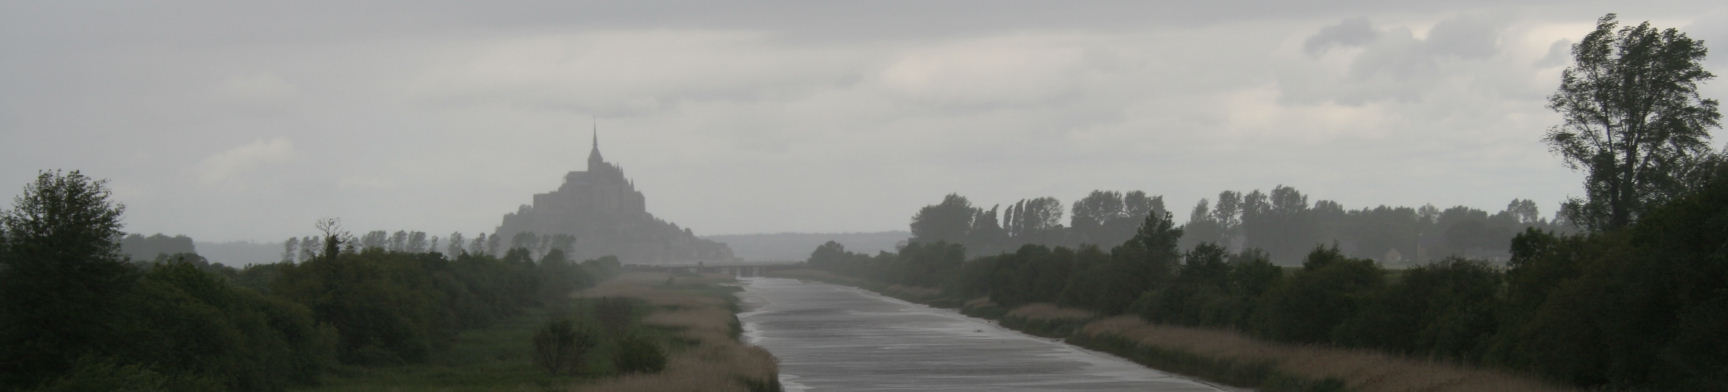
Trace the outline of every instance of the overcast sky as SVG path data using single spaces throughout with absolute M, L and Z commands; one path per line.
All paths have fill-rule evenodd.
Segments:
M 1534 198 L 1549 216 L 1564 197 L 1579 194 L 1581 174 L 1566 170 L 1538 139 L 1559 118 L 1543 106 L 1570 59 L 1567 50 L 1606 12 L 1681 30 L 1711 46 L 1710 69 L 1728 74 L 1728 7 L 1717 1 L 1544 1 L 1299 2 L 1281 1 L 1200 1 L 1189 5 L 1119 2 L 924 1 L 691 3 L 543 1 L 291 2 L 0 2 L 0 196 L 9 202 L 40 169 L 80 169 L 110 183 L 126 210 L 127 232 L 188 234 L 200 240 L 273 240 L 312 233 L 315 218 L 337 216 L 352 230 L 409 228 L 437 234 L 492 231 L 505 213 L 558 186 L 565 171 L 584 169 L 591 117 L 598 117 L 602 149 L 646 194 L 649 212 L 702 234 L 904 230 L 913 211 L 955 191 L 984 206 L 1044 195 L 1071 202 L 1096 188 L 1160 193 L 1181 222 L 1195 201 L 1224 190 L 1268 189 L 1282 183 L 1353 209 L 1372 205 L 1465 205 L 1497 212 L 1512 198 Z M 1706 85 L 1707 97 L 1728 99 L 1728 80 Z

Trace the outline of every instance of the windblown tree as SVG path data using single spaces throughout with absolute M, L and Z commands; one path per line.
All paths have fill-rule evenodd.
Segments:
M 1707 51 L 1705 45 L 1674 29 L 1659 30 L 1647 23 L 1620 28 L 1615 14 L 1609 14 L 1598 20 L 1597 28 L 1572 48 L 1575 64 L 1564 71 L 1558 91 L 1549 97 L 1549 107 L 1562 115 L 1562 123 L 1550 129 L 1544 139 L 1569 167 L 1586 171 L 1585 198 L 1570 200 L 1564 208 L 1568 219 L 1594 230 L 1610 230 L 1628 226 L 1645 211 L 1688 190 L 1685 175 L 1713 158 L 1709 144 L 1709 129 L 1719 127 L 1718 101 L 1701 97 L 1697 90 L 1700 83 L 1715 77 L 1701 66 Z

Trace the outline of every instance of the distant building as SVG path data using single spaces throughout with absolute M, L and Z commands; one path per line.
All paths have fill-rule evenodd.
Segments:
M 533 195 L 532 205 L 523 205 L 516 212 L 506 214 L 494 233 L 506 249 L 518 233 L 533 233 L 537 236 L 572 235 L 577 239 L 569 256 L 573 260 L 582 260 L 611 255 L 628 264 L 694 264 L 704 261 L 729 261 L 733 259 L 732 252 L 725 244 L 696 237 L 690 230 L 656 218 L 646 211 L 644 197 L 624 175 L 620 167 L 604 160 L 599 149 L 596 127 L 587 171 L 572 171 L 565 176 L 563 184 L 555 191 Z

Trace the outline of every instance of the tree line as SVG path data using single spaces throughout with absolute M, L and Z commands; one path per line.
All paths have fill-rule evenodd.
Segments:
M 464 253 L 500 256 L 500 250 L 526 249 L 531 257 L 543 257 L 555 249 L 566 255 L 571 254 L 577 242 L 576 236 L 568 234 L 552 234 L 542 235 L 531 232 L 515 233 L 508 243 L 502 243 L 500 237 L 479 233 L 470 239 L 460 232 L 453 232 L 446 237 L 430 236 L 424 231 L 400 230 L 393 232 L 382 230 L 373 230 L 361 235 L 338 239 L 342 252 L 353 253 L 374 250 L 409 253 L 439 252 L 448 257 L 455 257 Z M 291 237 L 284 241 L 280 260 L 286 262 L 313 260 L 322 252 L 325 240 L 323 236 L 311 235 L 302 237 Z M 441 241 L 446 245 L 440 248 Z
M 1456 256 L 1502 261 L 1509 258 L 1504 246 L 1516 234 L 1530 228 L 1559 232 L 1577 231 L 1563 217 L 1545 218 L 1531 199 L 1513 199 L 1504 210 L 1493 213 L 1461 205 L 1442 210 L 1429 204 L 1418 208 L 1381 206 L 1349 210 L 1336 201 L 1322 200 L 1309 204 L 1309 197 L 1291 186 L 1278 185 L 1270 191 L 1222 191 L 1214 200 L 1200 199 L 1192 209 L 1179 240 L 1184 250 L 1208 242 L 1233 250 L 1258 249 L 1267 253 L 1268 259 L 1282 265 L 1298 265 L 1315 243 L 1334 244 L 1346 255 L 1389 263 L 1410 263 Z M 980 256 L 1014 251 L 1027 244 L 1078 248 L 1086 245 L 1109 246 L 1127 241 L 1147 217 L 1168 214 L 1162 196 L 1149 196 L 1143 191 L 1122 192 L 1098 190 L 1073 203 L 1067 226 L 1062 223 L 1064 205 L 1054 197 L 1030 198 L 985 210 L 959 194 L 946 195 L 940 203 L 923 207 L 911 218 L 912 242 L 961 244 L 971 255 Z
M 132 260 L 119 253 L 124 206 L 111 201 L 105 181 L 95 181 L 78 172 L 42 172 L 17 198 L 12 210 L 0 211 L 0 390 L 282 390 L 291 386 L 315 384 L 338 365 L 369 366 L 421 362 L 449 345 L 456 332 L 484 326 L 536 306 L 566 302 L 567 294 L 616 273 L 621 266 L 611 257 L 577 263 L 555 249 L 533 258 L 529 249 L 512 249 L 503 257 L 464 252 L 451 256 L 418 248 L 343 247 L 351 238 L 332 220 L 320 221 L 319 251 L 309 257 L 239 269 L 208 263 L 195 254 L 162 255 L 150 260 Z

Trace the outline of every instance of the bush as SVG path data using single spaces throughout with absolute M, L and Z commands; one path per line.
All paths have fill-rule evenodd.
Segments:
M 647 337 L 635 334 L 631 334 L 621 338 L 614 360 L 617 369 L 623 373 L 655 373 L 664 369 L 667 361 L 667 357 L 662 348 Z
M 573 372 L 576 366 L 581 363 L 583 355 L 590 351 L 597 343 L 597 338 L 590 330 L 575 327 L 571 321 L 562 319 L 550 321 L 533 336 L 535 364 L 545 369 L 551 374 L 555 376 L 563 372 Z

